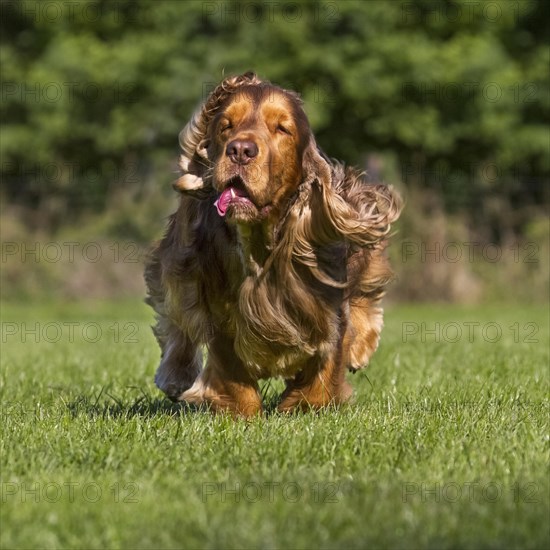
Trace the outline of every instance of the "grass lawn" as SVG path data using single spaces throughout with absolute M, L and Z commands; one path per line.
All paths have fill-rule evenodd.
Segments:
M 153 315 L 137 301 L 133 303 L 3 305 L 2 319 L 1 384 L 2 403 L 1 482 L 1 548 L 547 548 L 549 544 L 549 332 L 547 308 L 508 306 L 470 309 L 441 306 L 388 307 L 382 343 L 369 369 L 349 377 L 356 390 L 355 404 L 341 410 L 288 416 L 272 413 L 249 422 L 183 409 L 165 402 L 152 383 L 160 352 L 149 330 Z M 282 385 L 277 382 L 263 387 L 268 401 Z

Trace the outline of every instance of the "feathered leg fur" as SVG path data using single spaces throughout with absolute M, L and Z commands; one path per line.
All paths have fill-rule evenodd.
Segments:
M 191 388 L 182 394 L 180 399 L 188 403 L 199 405 L 208 405 L 213 412 L 227 411 L 235 415 L 250 417 L 262 411 L 262 405 L 257 382 L 249 376 L 245 367 L 234 351 L 232 341 L 223 335 L 219 334 L 214 336 L 209 346 L 208 360 L 206 366 Z

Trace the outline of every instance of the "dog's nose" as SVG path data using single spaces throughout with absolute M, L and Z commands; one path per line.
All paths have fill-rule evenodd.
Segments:
M 258 155 L 258 148 L 255 142 L 243 140 L 233 140 L 226 146 L 226 154 L 232 162 L 243 165 L 248 163 L 252 159 Z

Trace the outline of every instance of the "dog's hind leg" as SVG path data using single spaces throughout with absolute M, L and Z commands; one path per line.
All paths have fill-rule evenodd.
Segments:
M 344 340 L 344 361 L 347 368 L 352 371 L 356 371 L 368 365 L 370 358 L 377 349 L 383 324 L 383 311 L 381 307 L 375 306 L 369 298 L 357 298 L 350 306 L 350 317 L 349 322 Z

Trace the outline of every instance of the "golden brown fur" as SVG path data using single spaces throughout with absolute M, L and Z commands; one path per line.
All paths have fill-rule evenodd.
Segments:
M 382 323 L 381 299 L 392 275 L 383 253 L 385 238 L 400 212 L 400 199 L 390 187 L 366 184 L 357 171 L 328 160 L 317 147 L 297 95 L 262 81 L 252 73 L 224 79 L 195 114 L 180 135 L 182 175 L 174 185 L 182 193 L 179 209 L 170 219 L 166 235 L 152 252 L 145 274 L 151 304 L 159 317 L 155 332 L 162 350 L 162 360 L 156 375 L 156 383 L 171 399 L 208 404 L 215 410 L 226 410 L 247 416 L 262 410 L 257 381 L 262 378 L 282 376 L 288 384 L 278 408 L 283 411 L 345 402 L 353 393 L 345 380 L 345 369 L 356 370 L 365 366 L 378 344 Z M 207 349 L 206 365 L 202 368 L 203 346 Z

